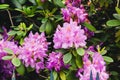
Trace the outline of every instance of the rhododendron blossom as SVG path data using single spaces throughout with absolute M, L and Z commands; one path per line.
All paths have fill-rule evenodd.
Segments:
M 47 68 L 50 70 L 55 69 L 57 71 L 61 71 L 59 70 L 63 67 L 65 67 L 64 64 L 62 56 L 62 53 L 58 52 L 53 52 L 49 54 L 49 56 L 47 64 Z
M 67 5 L 69 5 L 77 7 L 81 4 L 81 0 L 66 0 L 65 3 Z
M 80 26 L 79 25 L 78 27 L 77 22 L 73 22 L 71 19 L 70 23 L 65 22 L 63 25 L 63 26 L 62 28 L 59 24 L 58 27 L 54 35 L 53 41 L 54 43 L 54 48 L 59 49 L 57 48 L 62 48 L 67 49 L 73 47 L 77 48 L 80 47 L 84 47 L 86 44 L 85 40 L 87 39 L 86 35 L 84 35 L 84 30 L 80 28 L 82 27 Z
M 93 80 L 96 80 L 97 73 L 98 73 L 100 80 L 106 80 L 110 77 L 109 76 L 106 72 L 106 68 L 105 63 L 103 57 L 99 54 L 101 53 L 94 52 L 94 54 L 92 54 L 92 61 L 88 58 L 91 56 L 87 53 L 84 55 L 83 60 L 83 68 L 78 71 L 79 80 L 90 80 L 90 75 L 91 71 L 92 73 Z
M 9 78 L 10 79 L 12 75 L 12 73 L 15 68 L 12 64 L 10 60 L 5 60 L 7 61 L 2 60 L 2 57 L 6 56 L 7 54 L 5 50 L 4 49 L 6 48 L 11 49 L 16 55 L 18 51 L 18 47 L 14 42 L 2 40 L 0 42 L 0 78 L 1 80 L 5 80 Z
M 48 49 L 48 44 L 49 44 L 46 39 L 44 33 L 41 33 L 41 35 L 37 34 L 39 33 L 32 34 L 34 33 L 30 32 L 29 36 L 24 39 L 24 42 L 21 48 L 21 54 L 19 56 L 20 60 L 21 58 L 26 67 L 30 67 L 35 68 L 37 73 L 38 73 L 40 69 L 44 69 L 44 58 L 48 55 L 46 53 Z
M 82 23 L 87 19 L 87 15 L 88 15 L 85 11 L 84 7 L 82 5 L 78 8 L 79 7 L 69 6 L 69 4 L 66 8 L 62 8 L 61 10 L 63 15 L 63 20 L 69 22 L 70 22 L 70 18 L 71 18 L 78 23 Z

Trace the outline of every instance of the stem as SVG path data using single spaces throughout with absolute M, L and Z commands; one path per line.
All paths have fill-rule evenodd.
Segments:
M 117 0 L 117 7 L 119 7 L 119 4 L 120 0 Z
M 47 77 L 39 74 L 40 77 L 47 79 Z
M 14 26 L 12 19 L 11 14 L 9 10 L 7 10 L 9 17 L 10 21 L 12 26 Z

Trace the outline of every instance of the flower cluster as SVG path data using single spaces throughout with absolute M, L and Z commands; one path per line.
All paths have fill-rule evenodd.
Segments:
M 110 77 L 109 76 L 106 72 L 106 68 L 105 63 L 103 57 L 99 54 L 101 53 L 95 52 L 94 53 L 92 56 L 92 61 L 90 61 L 89 57 L 91 56 L 87 53 L 84 55 L 83 60 L 83 68 L 78 71 L 79 80 L 90 80 L 90 74 L 92 73 L 93 80 L 96 80 L 97 73 L 99 76 L 100 80 L 106 80 Z
M 56 71 L 60 71 L 61 68 L 64 67 L 64 61 L 63 63 L 62 53 L 58 52 L 53 52 L 49 54 L 49 56 L 47 64 L 47 68 L 50 70 L 55 69 Z
M 48 55 L 46 53 L 48 49 L 48 44 L 49 44 L 46 39 L 44 33 L 41 33 L 41 35 L 37 34 L 39 33 L 32 34 L 34 33 L 30 32 L 29 36 L 24 39 L 24 42 L 21 48 L 20 47 L 21 52 L 19 56 L 20 60 L 21 58 L 26 67 L 30 67 L 35 68 L 37 73 L 38 73 L 40 69 L 44 69 L 44 58 Z
M 64 8 L 61 9 L 63 16 L 64 21 L 70 22 L 70 20 L 71 18 L 78 23 L 83 23 L 86 19 L 88 14 L 86 13 L 84 8 L 83 5 L 79 4 L 81 3 L 81 0 L 66 0 L 66 4 L 67 6 L 68 7 Z
M 8 61 L 1 60 L 0 58 L 0 80 L 6 80 L 11 78 L 13 70 L 15 69 L 11 62 L 7 60 Z
M 13 42 L 2 40 L 0 42 L 0 78 L 1 80 L 5 80 L 9 78 L 11 78 L 12 74 L 12 73 L 15 68 L 12 64 L 10 60 L 5 60 L 7 61 L 2 60 L 2 57 L 7 55 L 7 54 L 4 49 L 7 48 L 11 49 L 15 54 L 18 52 L 18 46 Z
M 19 48 L 18 47 L 15 43 L 11 41 L 12 42 L 8 41 L 2 40 L 0 42 L 0 54 L 7 54 L 4 49 L 6 48 L 11 49 L 16 55 L 17 53 Z
M 65 3 L 67 5 L 69 5 L 77 7 L 81 4 L 81 0 L 66 0 Z
M 85 40 L 88 38 L 84 35 L 84 31 L 85 30 L 81 29 L 81 26 L 77 26 L 77 23 L 72 21 L 71 19 L 70 23 L 65 22 L 63 25 L 63 26 L 62 28 L 59 24 L 58 27 L 54 35 L 53 41 L 54 43 L 54 47 L 55 49 L 62 48 L 67 49 L 71 47 L 75 47 L 76 48 L 80 47 L 84 47 L 86 44 Z
M 85 27 L 84 26 L 85 36 L 86 34 L 87 38 L 92 38 L 90 37 L 94 36 L 94 32 L 93 32 L 89 30 Z

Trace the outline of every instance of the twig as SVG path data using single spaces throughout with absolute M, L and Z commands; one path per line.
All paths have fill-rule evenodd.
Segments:
M 39 74 L 39 76 L 46 79 L 47 77 Z
M 117 0 L 117 7 L 119 7 L 119 4 L 120 0 Z
M 12 19 L 11 14 L 9 10 L 7 10 L 9 17 L 10 21 L 12 26 L 14 26 Z

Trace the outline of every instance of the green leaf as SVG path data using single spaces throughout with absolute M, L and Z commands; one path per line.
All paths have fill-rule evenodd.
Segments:
M 27 1 L 25 0 L 18 0 L 18 2 L 21 4 L 23 4 Z
M 119 15 L 120 13 L 120 8 L 116 7 L 115 8 L 116 11 Z
M 28 67 L 27 68 L 27 72 L 31 72 L 35 70 L 34 68 Z
M 120 25 L 120 21 L 118 20 L 109 20 L 108 22 L 107 20 L 107 24 L 106 22 L 107 26 L 112 27 L 119 26 Z
M 9 31 L 8 34 L 9 35 L 13 36 L 13 35 L 17 34 L 17 32 L 12 30 L 13 31 Z
M 56 71 L 54 71 L 53 74 L 54 80 L 57 80 L 58 75 Z
M 96 31 L 96 28 L 92 25 L 86 22 L 83 24 L 83 25 L 89 29 L 91 31 Z
M 19 67 L 21 65 L 21 61 L 17 58 L 15 56 L 12 60 L 13 65 L 17 67 Z
M 60 76 L 61 80 L 66 80 L 66 76 L 65 73 L 61 71 L 60 74 Z
M 9 7 L 9 5 L 7 4 L 0 4 L 0 9 L 8 9 Z
M 36 1 L 34 0 L 28 0 L 35 5 L 36 5 Z
M 14 54 L 14 53 L 11 49 L 7 48 L 4 48 L 4 51 L 9 54 Z
M 30 29 L 32 29 L 33 25 L 32 23 L 27 29 L 28 32 Z
M 120 20 L 120 14 L 113 14 L 113 15 L 116 19 Z
M 86 51 L 82 48 L 78 48 L 77 50 L 77 54 L 81 56 L 83 56 L 85 52 Z
M 52 33 L 53 29 L 53 27 L 51 23 L 49 22 L 51 21 L 47 21 L 45 29 L 46 34 L 49 35 Z
M 76 56 L 76 57 L 75 61 L 78 68 L 82 68 L 83 63 L 82 62 L 82 58 L 80 56 Z
M 112 58 L 107 56 L 103 56 L 103 57 L 105 61 L 111 63 L 109 62 L 113 62 L 113 59 Z
M 46 28 L 47 20 L 48 19 L 42 19 L 42 24 L 39 29 L 40 32 L 44 32 Z
M 63 59 L 64 63 L 68 63 L 72 58 L 72 54 L 70 52 L 66 54 L 63 56 Z
M 10 60 L 14 57 L 12 56 L 4 56 L 3 55 L 2 60 Z
M 12 0 L 12 2 L 17 8 L 22 9 L 22 6 L 18 0 Z
M 120 74 L 117 73 L 119 72 L 114 71 L 111 71 L 110 74 L 115 76 Z
M 25 71 L 25 68 L 23 64 L 21 63 L 22 64 L 18 67 L 16 67 L 16 71 L 21 75 L 24 75 Z
M 22 31 L 16 31 L 17 35 L 19 36 L 24 34 L 24 32 Z
M 53 0 L 55 4 L 59 6 L 60 7 L 64 7 L 65 6 L 62 2 L 61 0 Z

